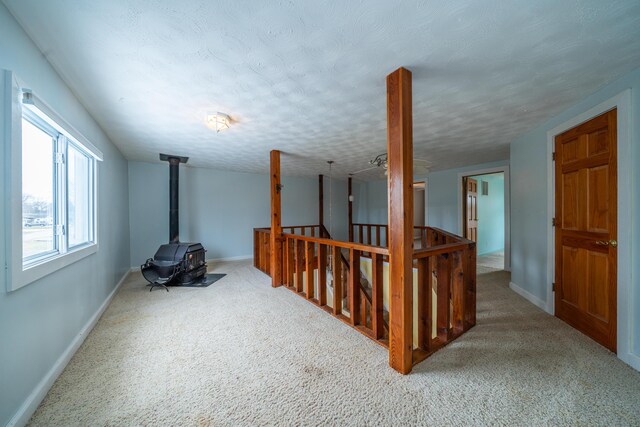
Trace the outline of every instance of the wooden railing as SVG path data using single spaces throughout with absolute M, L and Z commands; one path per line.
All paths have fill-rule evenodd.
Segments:
M 387 348 L 388 340 L 384 319 L 383 298 L 382 255 L 388 255 L 387 249 L 328 239 L 290 234 L 285 234 L 283 265 L 283 284 L 287 287 Z M 375 267 L 370 281 L 364 279 L 359 265 L 362 252 L 371 253 Z M 370 283 L 371 295 L 369 295 L 362 281 Z M 346 253 L 350 269 L 343 260 Z M 331 289 L 331 298 L 328 298 L 329 285 Z M 330 280 L 326 277 L 331 274 Z
M 354 224 L 354 242 L 343 242 L 330 239 L 329 234 L 323 226 L 305 226 L 283 227 L 283 282 L 285 286 L 377 342 L 388 348 L 388 313 L 384 305 L 390 300 L 384 289 L 384 264 L 388 261 L 387 238 L 387 226 L 383 224 Z M 476 321 L 476 243 L 439 229 L 431 227 L 415 227 L 420 243 L 413 254 L 413 267 L 418 276 L 413 285 L 417 290 L 417 318 L 413 320 L 415 333 L 413 356 L 414 364 L 418 363 L 474 326 Z M 254 232 L 254 266 L 270 275 L 270 228 L 256 228 Z M 361 259 L 369 259 L 371 263 L 371 277 L 364 277 L 360 268 Z
M 422 248 L 414 251 L 413 258 L 414 267 L 417 271 L 417 306 L 417 341 L 414 345 L 413 362 L 418 363 L 474 326 L 476 322 L 476 243 L 440 229 L 429 227 L 416 227 L 420 232 Z
M 352 223 L 353 237 L 353 241 L 357 243 L 372 245 L 373 246 L 388 247 L 388 226 L 385 224 L 376 224 Z

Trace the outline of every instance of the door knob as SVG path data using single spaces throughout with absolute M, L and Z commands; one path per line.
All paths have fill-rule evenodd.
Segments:
M 618 244 L 616 240 L 610 240 L 608 243 L 611 245 L 609 246 L 616 247 L 617 247 Z

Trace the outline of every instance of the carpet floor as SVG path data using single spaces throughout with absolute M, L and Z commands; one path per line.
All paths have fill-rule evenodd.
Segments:
M 478 256 L 477 259 L 477 265 L 479 266 L 486 267 L 494 269 L 503 270 L 504 268 L 504 252 L 495 252 L 490 254 Z
M 214 264 L 212 272 L 229 274 L 209 288 L 172 288 L 169 293 L 159 290 L 150 293 L 140 275 L 131 275 L 32 417 L 30 424 L 36 426 L 192 425 L 196 426 L 323 425 L 640 425 L 640 374 L 617 359 L 615 355 L 508 289 L 509 273 L 480 266 L 478 278 L 478 323 L 470 331 L 414 368 L 413 373 L 403 377 L 388 367 L 386 350 L 288 290 L 270 288 L 270 279 L 246 262 Z

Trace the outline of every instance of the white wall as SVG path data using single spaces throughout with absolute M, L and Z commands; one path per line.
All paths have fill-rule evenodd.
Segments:
M 631 279 L 619 279 L 619 285 L 629 289 L 629 294 L 623 297 L 624 302 L 629 302 L 630 320 L 621 325 L 631 332 L 631 342 L 625 342 L 626 337 L 618 337 L 619 350 L 627 345 L 630 349 L 629 353 L 619 355 L 627 362 L 640 369 L 640 261 L 640 198 L 638 194 L 638 185 L 640 179 L 640 68 L 604 87 L 574 106 L 533 129 L 513 142 L 511 146 L 512 224 L 512 282 L 535 298 L 549 306 L 552 299 L 547 272 L 549 268 L 548 257 L 549 240 L 547 232 L 549 221 L 548 213 L 548 195 L 549 157 L 547 151 L 547 132 L 559 125 L 587 111 L 627 89 L 631 88 L 632 125 L 631 142 L 631 168 L 629 172 L 632 189 L 631 212 L 632 222 L 629 229 L 619 229 L 618 239 L 626 237 L 631 240 L 631 250 L 629 256 L 618 253 L 619 258 L 623 255 L 631 265 Z M 619 306 L 622 301 L 619 295 Z
M 11 293 L 6 292 L 6 275 L 0 275 L 0 425 L 5 425 L 13 420 L 19 423 L 26 421 L 41 399 L 58 372 L 64 365 L 64 361 L 83 337 L 81 332 L 106 300 L 129 267 L 129 243 L 127 165 L 123 157 L 79 102 L 3 5 L 0 2 L 0 69 L 12 70 L 39 96 L 103 152 L 105 161 L 98 165 L 98 227 L 99 247 L 98 252 Z M 6 197 L 7 180 L 4 166 L 0 178 L 0 224 L 5 225 L 5 212 L 8 208 Z M 7 242 L 3 232 L 3 243 L 0 247 L 0 265 L 5 265 Z M 4 119 L 4 85 L 0 90 L 0 121 Z M 0 125 L 3 148 L 8 143 L 3 120 Z
M 204 168 L 195 168 L 182 165 L 180 171 L 180 237 L 182 241 L 200 241 L 207 250 L 207 259 L 249 257 L 253 256 L 253 227 L 270 227 L 270 200 L 268 175 L 222 171 Z M 131 244 L 131 266 L 137 267 L 154 254 L 158 247 L 168 240 L 169 172 L 168 163 L 156 163 L 129 162 L 129 189 Z M 282 225 L 309 225 L 318 223 L 318 178 L 283 176 L 282 205 Z M 334 180 L 331 194 L 333 199 L 332 212 L 334 238 L 345 239 L 347 231 L 347 182 Z M 324 186 L 325 225 L 329 228 L 329 179 L 325 177 Z

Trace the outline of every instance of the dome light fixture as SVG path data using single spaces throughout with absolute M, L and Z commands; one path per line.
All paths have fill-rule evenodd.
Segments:
M 214 114 L 207 114 L 207 123 L 211 128 L 215 129 L 217 133 L 225 130 L 229 128 L 231 120 L 229 116 L 223 113 L 218 112 Z

